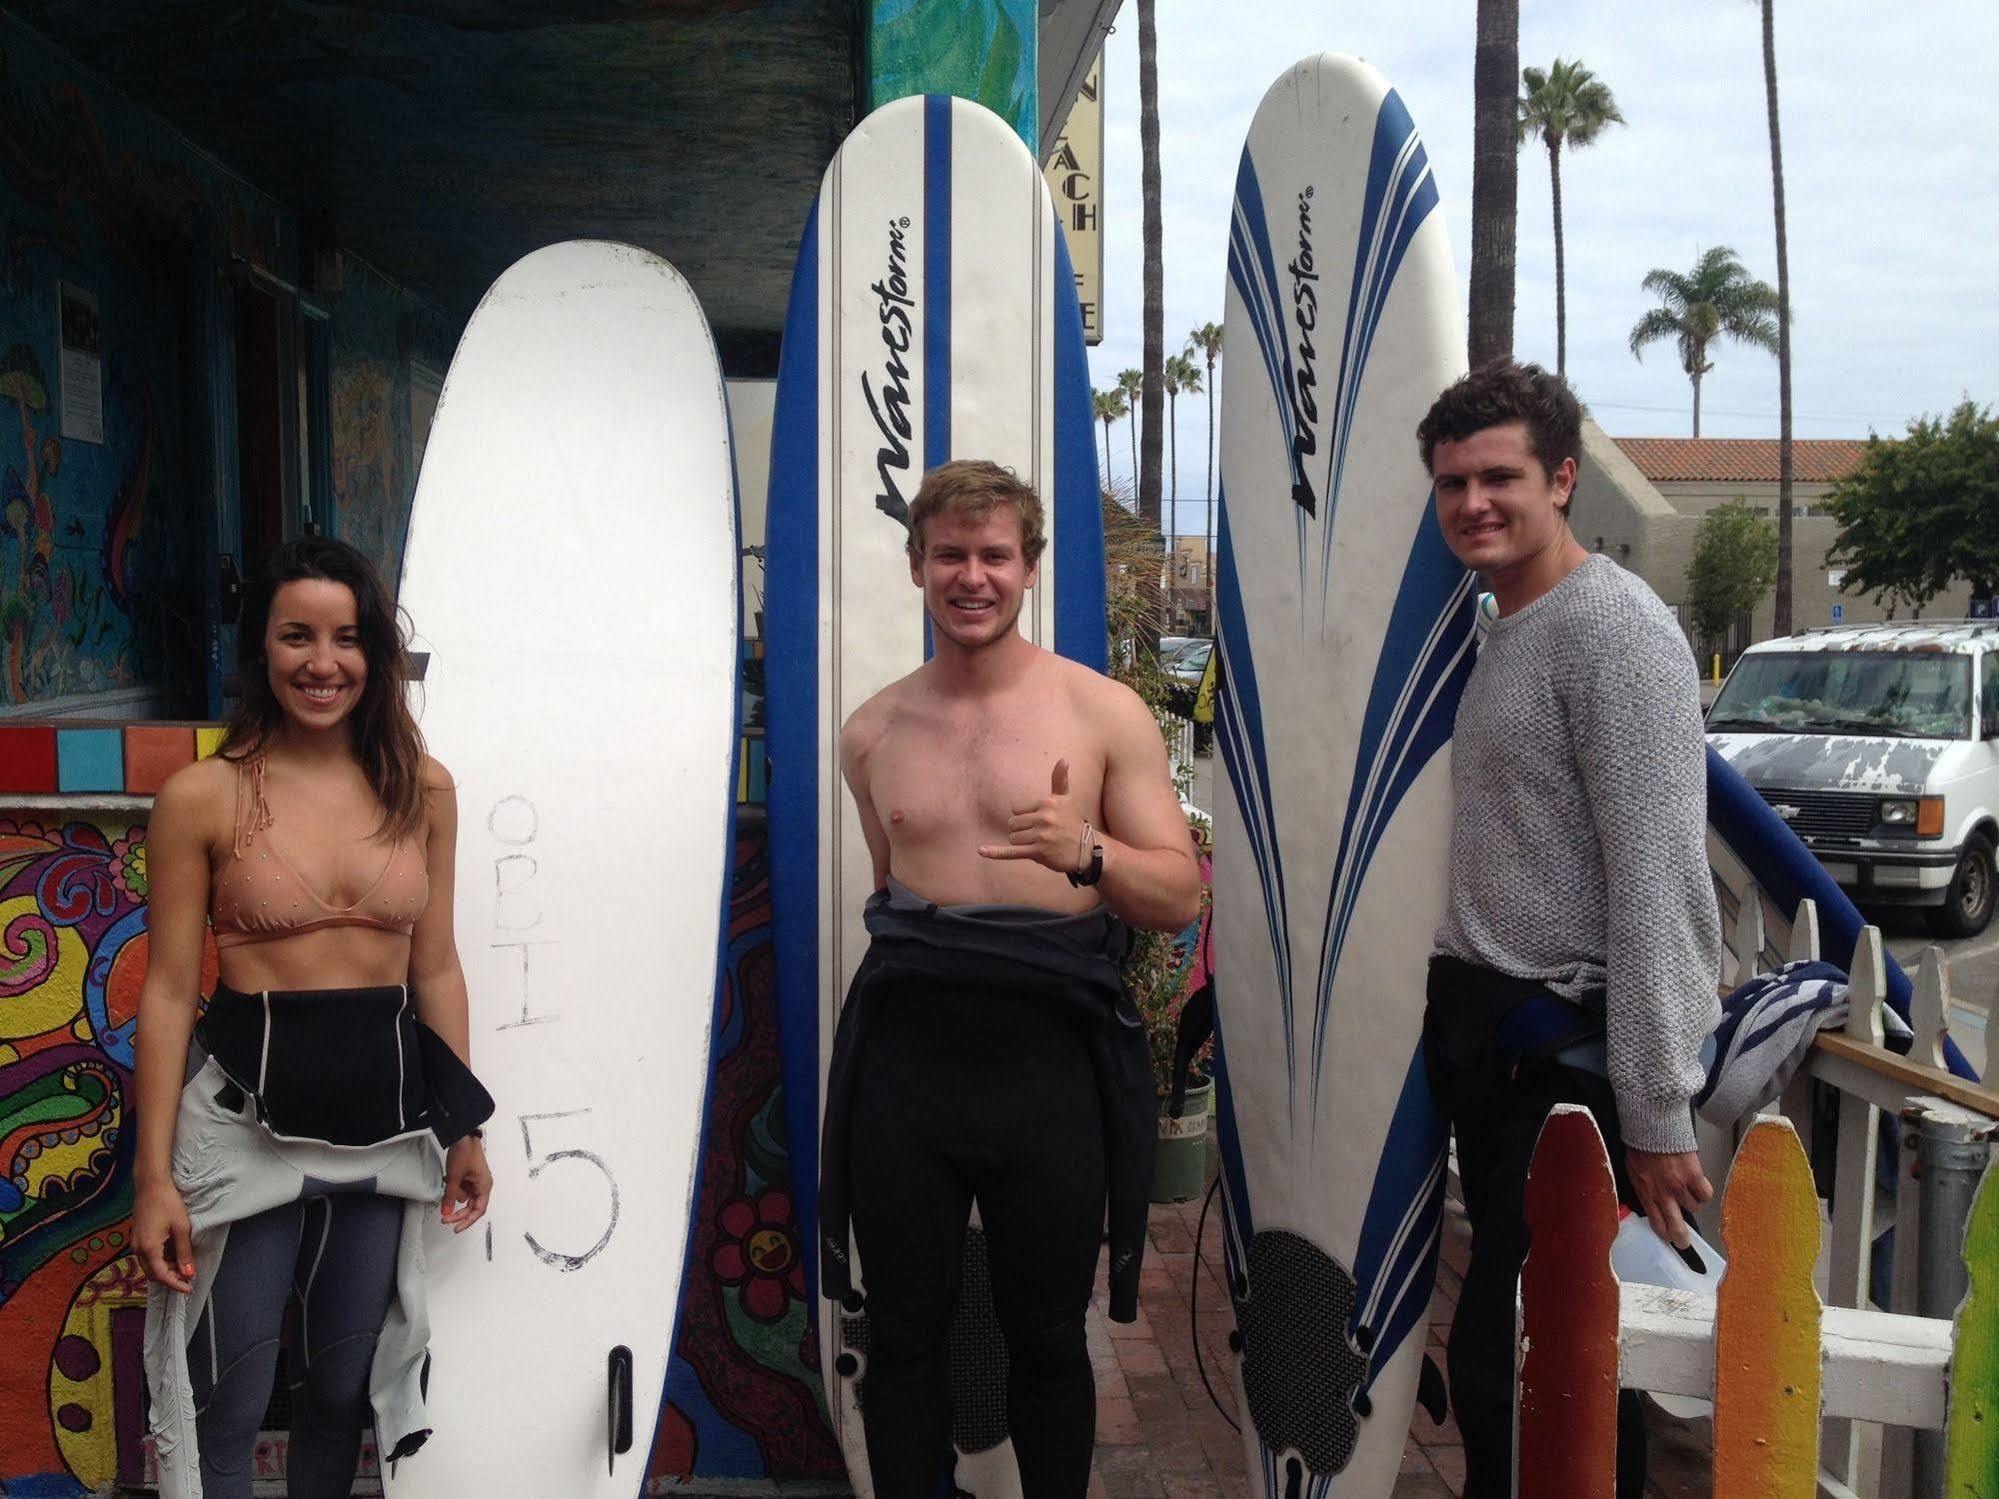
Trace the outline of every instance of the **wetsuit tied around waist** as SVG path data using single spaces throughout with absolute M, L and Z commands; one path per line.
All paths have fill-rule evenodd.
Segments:
M 145 1355 L 163 1499 L 247 1499 L 252 1487 L 251 1447 L 269 1392 L 288 1304 L 296 1310 L 289 1337 L 295 1423 L 288 1470 L 289 1491 L 300 1499 L 332 1499 L 351 1488 L 356 1450 L 371 1413 L 389 1461 L 412 1454 L 429 1434 L 423 1400 L 428 1330 L 422 1283 L 422 1225 L 443 1186 L 444 1148 L 491 1114 L 493 1101 L 447 1045 L 417 1020 L 407 987 L 248 993 L 220 987 L 199 1024 L 174 1130 L 173 1179 L 190 1215 L 196 1271 L 190 1294 L 157 1294 L 148 1301 Z
M 247 994 L 219 985 L 197 1026 L 197 1041 L 237 1088 L 255 1102 L 258 1121 L 278 1137 L 352 1146 L 371 1144 L 425 1127 L 446 1147 L 489 1118 L 495 1105 L 485 1088 L 443 1040 L 416 1018 L 414 999 L 407 986 Z

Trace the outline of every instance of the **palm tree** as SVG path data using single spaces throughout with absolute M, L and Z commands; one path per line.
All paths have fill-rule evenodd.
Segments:
M 1472 369 L 1511 355 L 1513 346 L 1517 185 L 1517 129 L 1519 0 L 1477 0 L 1474 81 L 1474 130 L 1468 356 Z
M 1110 438 L 1112 424 L 1127 415 L 1129 410 L 1128 399 L 1122 391 L 1115 388 L 1109 391 L 1093 390 L 1093 405 L 1096 418 L 1103 424 L 1105 441 L 1103 483 L 1105 487 L 1109 486 L 1111 469 Z
M 1208 618 L 1213 618 L 1214 537 L 1213 532 L 1214 504 L 1214 404 L 1215 392 L 1214 369 L 1222 349 L 1223 329 L 1217 323 L 1207 322 L 1190 333 L 1186 353 L 1190 358 L 1198 351 L 1205 359 L 1208 414 L 1208 459 L 1205 495 L 1207 510 L 1207 519 L 1204 533 L 1207 558 L 1205 574 L 1208 586 Z
M 1559 56 L 1547 72 L 1532 67 L 1523 70 L 1524 94 L 1519 102 L 1519 142 L 1538 135 L 1547 148 L 1551 175 L 1557 291 L 1557 374 L 1565 374 L 1566 321 L 1564 232 L 1560 167 L 1560 151 L 1565 140 L 1575 150 L 1591 144 L 1606 127 L 1624 122 L 1608 87 L 1579 62 L 1564 62 Z
M 1124 395 L 1127 409 L 1126 414 L 1131 420 L 1130 432 L 1132 448 L 1132 483 L 1135 497 L 1138 480 L 1138 428 L 1140 413 L 1140 397 L 1143 385 L 1143 377 L 1141 371 L 1134 369 L 1127 369 L 1120 372 L 1117 378 L 1117 388 Z
M 1773 0 L 1761 0 L 1762 38 L 1770 143 L 1778 282 L 1777 304 L 1780 417 L 1778 532 L 1778 559 L 1774 595 L 1774 626 L 1777 637 L 1792 633 L 1793 593 L 1793 435 L 1787 234 L 1774 41 Z
M 1177 535 L 1177 396 L 1182 393 L 1195 394 L 1201 390 L 1202 373 L 1200 367 L 1182 352 L 1167 358 L 1164 363 L 1164 383 L 1168 401 L 1167 432 L 1169 450 L 1168 519 L 1167 545 L 1170 553 Z
M 1778 350 L 1777 293 L 1766 284 L 1750 276 L 1730 247 L 1716 246 L 1701 254 L 1690 275 L 1656 267 L 1643 278 L 1642 289 L 1658 296 L 1662 304 L 1643 315 L 1630 331 L 1629 346 L 1639 360 L 1646 345 L 1662 339 L 1673 338 L 1693 389 L 1693 436 L 1700 436 L 1700 388 L 1702 377 L 1714 368 L 1707 355 L 1710 342 L 1723 335 L 1774 352 Z
M 1140 83 L 1140 133 L 1142 176 L 1143 306 L 1141 406 L 1143 425 L 1137 487 L 1140 514 L 1157 530 L 1161 521 L 1161 422 L 1164 412 L 1163 249 L 1157 49 L 1156 0 L 1137 0 Z

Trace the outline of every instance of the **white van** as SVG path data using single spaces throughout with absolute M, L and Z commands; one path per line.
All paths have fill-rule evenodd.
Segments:
M 1857 903 L 1922 905 L 1932 928 L 1941 935 L 1968 936 L 1983 930 L 1995 912 L 1995 843 L 1999 843 L 1999 624 L 1991 621 L 1923 621 L 1824 628 L 1754 645 L 1740 657 L 1707 713 L 1708 742 L 1770 802 Z

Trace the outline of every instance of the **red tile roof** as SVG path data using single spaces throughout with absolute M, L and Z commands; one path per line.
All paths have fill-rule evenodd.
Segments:
M 1648 480 L 1656 482 L 1779 482 L 1779 442 L 1772 439 L 1616 438 L 1612 439 Z M 1865 440 L 1793 440 L 1794 480 L 1805 483 L 1830 483 L 1854 473 L 1864 458 L 1867 446 Z

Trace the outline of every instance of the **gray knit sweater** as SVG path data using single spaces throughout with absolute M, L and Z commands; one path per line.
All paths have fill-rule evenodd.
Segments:
M 1490 627 L 1458 710 L 1451 756 L 1455 803 L 1448 910 L 1435 942 L 1438 952 L 1537 983 L 1569 999 L 1606 993 L 1609 1069 L 1626 1144 L 1648 1151 L 1687 1151 L 1695 1146 L 1688 1101 L 1704 1081 L 1698 1051 L 1718 1017 L 1719 921 L 1705 850 L 1705 766 L 1696 666 L 1677 624 L 1647 585 L 1606 558 L 1594 555 L 1547 594 Z

